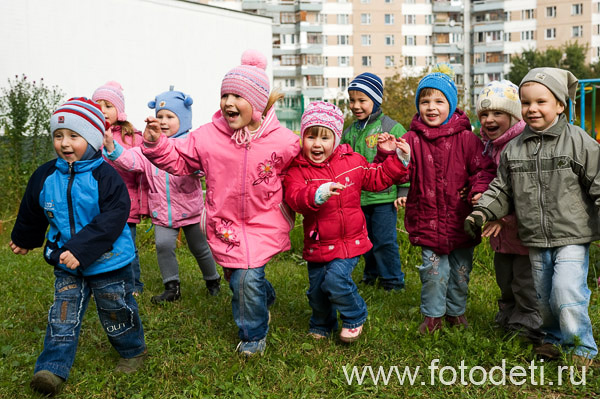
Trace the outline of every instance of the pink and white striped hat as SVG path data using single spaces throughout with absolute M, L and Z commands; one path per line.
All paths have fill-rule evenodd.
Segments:
M 335 105 L 327 102 L 320 101 L 310 102 L 303 114 L 301 120 L 301 135 L 303 136 L 306 129 L 313 126 L 323 126 L 333 131 L 335 139 L 335 144 L 334 148 L 338 146 L 343 132 L 344 118 L 342 111 Z
M 92 96 L 92 100 L 96 102 L 100 100 L 108 101 L 114 105 L 118 112 L 117 121 L 127 121 L 127 116 L 125 112 L 125 105 L 123 92 L 123 88 L 118 82 L 114 81 L 109 81 L 95 90 Z
M 256 121 L 260 121 L 262 114 L 266 107 L 270 92 L 270 88 L 269 79 L 265 71 L 267 63 L 265 56 L 256 50 L 246 50 L 242 55 L 241 61 L 242 65 L 234 68 L 227 73 L 223 79 L 221 89 L 221 97 L 225 94 L 232 94 L 239 95 L 250 103 L 253 108 L 253 114 L 252 119 Z

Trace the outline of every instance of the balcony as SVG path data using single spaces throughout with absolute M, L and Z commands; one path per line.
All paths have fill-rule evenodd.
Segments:
M 302 11 L 322 11 L 323 6 L 323 2 L 319 0 L 300 0 L 298 5 L 298 9 Z
M 481 22 L 473 25 L 473 32 L 475 33 L 482 32 L 499 31 L 503 31 L 504 29 L 504 21 L 489 21 L 485 22 Z
M 432 33 L 463 33 L 464 27 L 463 29 L 462 23 L 453 21 L 443 21 L 439 22 L 435 22 L 432 27 Z
M 492 42 L 482 43 L 475 43 L 473 46 L 473 53 L 482 53 L 503 52 L 504 50 L 504 42 L 500 41 L 490 41 Z
M 472 3 L 472 13 L 494 10 L 504 10 L 504 1 L 500 0 L 495 1 L 485 0 L 480 0 Z
M 311 65 L 302 65 L 300 68 L 300 73 L 303 75 L 323 75 L 324 71 L 324 67 L 323 66 Z
M 453 1 L 439 0 L 434 0 L 432 4 L 432 10 L 434 13 L 439 12 L 446 12 L 461 13 L 463 10 L 463 6 L 462 2 Z
M 463 53 L 462 48 L 462 43 L 459 48 L 459 45 L 455 43 L 438 43 L 433 45 L 433 54 L 439 55 L 442 54 L 461 54 Z
M 498 63 L 491 63 L 477 64 L 473 65 L 472 73 L 475 74 L 499 73 L 504 73 L 504 63 L 500 62 Z

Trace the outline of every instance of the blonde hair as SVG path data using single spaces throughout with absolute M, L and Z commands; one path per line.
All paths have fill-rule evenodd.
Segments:
M 131 141 L 131 145 L 134 145 L 134 141 L 135 141 L 133 136 L 135 132 L 135 129 L 133 125 L 128 121 L 118 121 L 114 124 L 121 127 L 121 138 L 124 144 L 126 142 L 125 140 L 127 136 L 130 136 Z
M 270 109 L 276 102 L 285 97 L 285 94 L 281 92 L 277 89 L 275 89 L 270 93 L 265 109 L 262 114 L 263 118 L 267 114 Z

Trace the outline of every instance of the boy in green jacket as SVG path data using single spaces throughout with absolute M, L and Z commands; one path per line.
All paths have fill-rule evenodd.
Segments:
M 365 217 L 369 238 L 374 246 L 370 251 L 364 254 L 365 265 L 362 283 L 373 285 L 379 277 L 379 286 L 387 291 L 404 289 L 404 274 L 401 268 L 396 230 L 397 208 L 404 205 L 408 191 L 408 184 L 400 186 L 394 186 L 379 192 L 373 192 L 363 191 L 361 195 L 361 206 Z M 357 120 L 348 128 L 344 132 L 341 142 L 348 144 L 357 152 L 364 156 L 368 162 L 373 162 L 377 151 L 377 141 L 380 133 L 388 133 L 398 138 L 406 133 L 406 129 L 400 124 L 382 113 L 380 108 L 383 98 L 383 83 L 379 77 L 370 73 L 364 73 L 357 76 L 350 84 L 348 88 L 350 103 L 350 108 Z

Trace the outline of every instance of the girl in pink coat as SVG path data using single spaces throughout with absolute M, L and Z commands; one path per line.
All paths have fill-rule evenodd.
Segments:
M 490 237 L 490 245 L 495 252 L 494 261 L 496 280 L 502 294 L 498 302 L 499 310 L 495 319 L 496 323 L 505 330 L 516 332 L 540 345 L 543 334 L 541 330 L 542 320 L 538 309 L 536 293 L 532 276 L 532 268 L 529 258 L 529 250 L 519 241 L 516 215 L 512 213 L 499 220 L 488 223 L 482 232 L 482 236 Z M 489 82 L 479 95 L 476 109 L 481 125 L 481 134 L 485 148 L 484 152 L 498 165 L 502 151 L 511 140 L 521 134 L 526 125 L 521 116 L 521 105 L 517 86 L 506 80 Z M 479 194 L 473 198 L 476 205 Z
M 141 132 L 136 130 L 126 117 L 123 89 L 119 83 L 114 81 L 110 81 L 95 90 L 91 99 L 100 105 L 106 121 L 110 123 L 114 139 L 122 146 L 127 149 L 138 147 L 142 144 L 143 140 Z M 117 171 L 125 183 L 131 200 L 131 208 L 127 222 L 130 229 L 134 245 L 136 241 L 136 227 L 140 222 L 142 216 L 148 215 L 147 194 L 147 183 L 143 173 L 125 170 L 115 167 L 114 162 L 107 160 Z M 142 294 L 143 288 L 137 245 L 135 245 L 135 260 L 131 263 L 134 276 L 134 295 Z
M 360 256 L 370 250 L 373 246 L 369 238 L 364 214 L 361 208 L 361 190 L 380 191 L 408 180 L 408 164 L 410 157 L 410 148 L 402 138 L 397 145 L 394 137 L 386 133 L 380 133 L 378 151 L 382 148 L 392 152 L 393 156 L 378 164 L 369 164 L 361 154 L 354 152 L 348 144 L 339 145 L 344 121 L 343 115 L 339 108 L 332 104 L 318 101 L 309 104 L 302 117 L 301 130 L 303 141 L 302 153 L 298 155 L 289 170 L 284 182 L 286 200 L 292 209 L 303 214 L 304 238 L 303 258 L 308 262 L 309 289 L 307 295 L 313 312 L 309 325 L 309 334 L 316 339 L 327 337 L 337 329 L 337 314 L 339 310 L 343 324 L 340 334 L 340 340 L 347 343 L 357 340 L 361 334 L 367 315 L 367 307 L 351 276 Z M 396 157 L 396 147 L 400 150 Z
M 201 174 L 194 171 L 187 176 L 174 176 L 155 167 L 142 153 L 140 147 L 126 149 L 113 141 L 113 134 L 106 132 L 104 142 L 104 155 L 120 169 L 144 174 L 149 184 L 148 203 L 150 214 L 155 227 L 155 239 L 158 264 L 161 272 L 165 289 L 163 294 L 152 297 L 152 303 L 169 302 L 179 300 L 181 295 L 180 286 L 179 267 L 175 253 L 176 242 L 180 229 L 184 231 L 189 249 L 194 256 L 202 272 L 209 295 L 218 295 L 220 288 L 220 277 L 205 236 L 201 231 L 199 224 L 204 207 L 202 193 Z M 156 108 L 157 125 L 171 142 L 184 140 L 191 128 L 191 97 L 174 89 L 160 94 L 148 104 L 150 108 Z
M 265 264 L 275 255 L 290 248 L 289 232 L 294 225 L 294 216 L 283 203 L 282 176 L 290 163 L 300 150 L 298 136 L 280 125 L 272 106 L 282 95 L 270 92 L 269 80 L 265 72 L 266 60 L 262 54 L 249 50 L 242 55 L 242 64 L 228 72 L 222 81 L 220 109 L 212 116 L 212 122 L 200 127 L 183 140 L 168 140 L 161 132 L 156 119 L 148 118 L 144 135 L 145 143 L 143 152 L 154 164 L 170 173 L 185 175 L 200 170 L 206 174 L 206 204 L 201 222 L 216 261 L 223 267 L 233 293 L 232 308 L 240 340 L 236 351 L 247 356 L 263 353 L 265 349 L 270 307 L 276 298 L 273 287 L 265 277 Z

